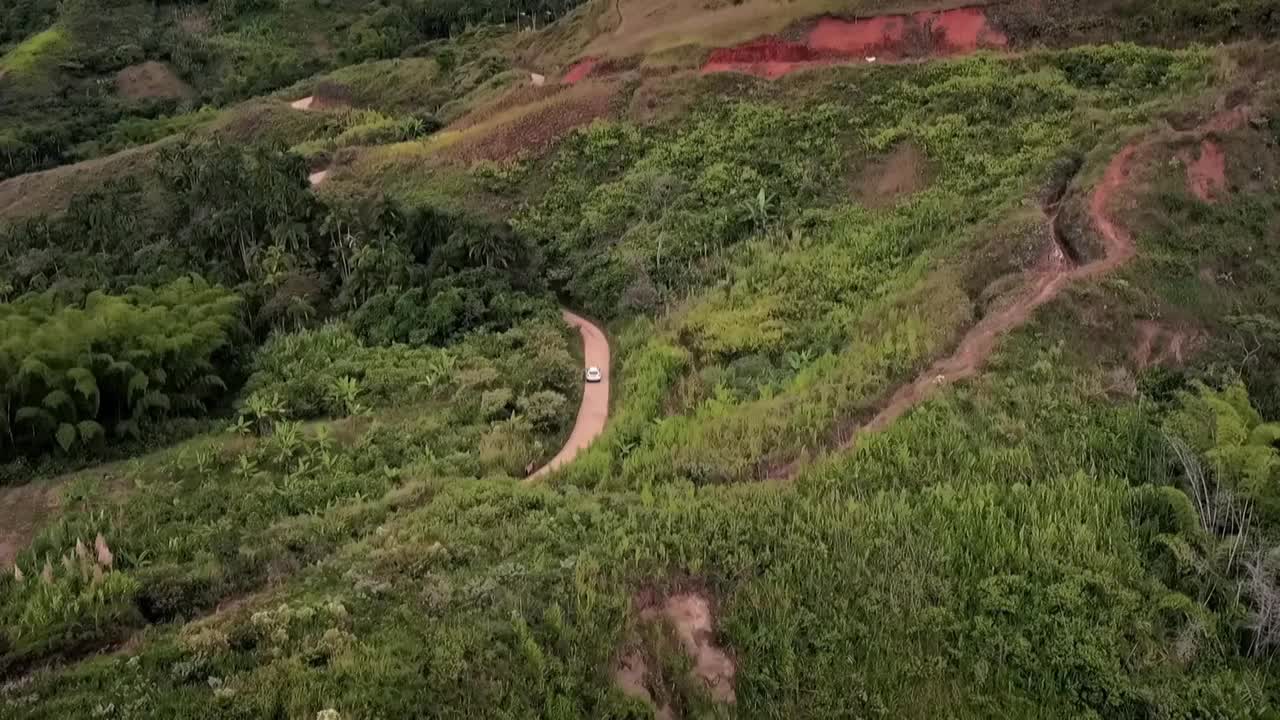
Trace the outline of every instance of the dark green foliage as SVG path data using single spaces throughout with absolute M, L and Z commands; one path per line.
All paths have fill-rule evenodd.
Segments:
M 25 296 L 0 308 L 0 462 L 49 452 L 84 453 L 114 438 L 139 436 L 155 420 L 174 415 L 201 414 L 227 390 L 227 379 L 233 369 L 226 366 L 237 338 L 239 298 L 226 291 L 189 278 L 154 290 L 136 288 L 121 297 L 92 292 L 81 305 L 64 306 L 52 293 Z
M 363 227 L 362 235 L 342 239 L 334 245 L 343 282 L 339 305 L 353 309 L 352 326 L 363 339 L 372 344 L 406 343 L 414 345 L 442 345 L 472 330 L 504 330 L 552 307 L 541 278 L 541 261 L 532 247 L 506 224 L 481 221 L 428 208 L 401 209 L 383 204 L 366 207 L 358 217 L 343 221 L 341 212 L 329 219 L 331 227 Z
M 197 107 L 200 101 L 222 105 L 270 92 L 345 62 L 397 57 L 411 47 L 463 33 L 474 24 L 520 22 L 527 26 L 534 12 L 542 25 L 577 5 L 578 0 L 488 0 L 481 2 L 398 0 L 389 3 L 341 0 L 282 3 L 272 0 L 219 0 L 205 4 L 154 4 L 131 0 L 71 0 L 57 4 L 42 0 L 3 0 L 0 4 L 0 50 L 51 28 L 64 40 L 57 55 L 30 72 L 10 73 L 0 80 L 0 179 L 110 152 L 116 143 L 101 141 L 101 136 L 128 128 Z M 113 75 L 124 67 L 147 60 L 166 63 L 196 91 L 194 99 L 132 101 L 111 91 Z M 189 29 L 180 19 L 207 15 L 207 29 Z M 317 48 L 315 37 L 332 39 Z
M 52 25 L 58 4 L 52 0 L 0 0 L 0 17 L 4 17 L 4 23 L 0 25 L 0 48 L 20 41 Z
M 152 174 L 110 182 L 103 189 L 77 197 L 64 216 L 37 218 L 0 229 L 0 266 L 16 292 L 41 291 L 51 288 L 121 288 L 136 284 L 156 284 L 193 271 L 230 285 L 251 281 L 262 285 L 270 272 L 285 269 L 267 264 L 273 258 L 295 270 L 313 269 L 326 248 L 313 227 L 321 208 L 306 186 L 302 161 L 273 145 L 252 145 L 246 148 L 218 141 L 200 143 L 177 143 L 161 150 Z

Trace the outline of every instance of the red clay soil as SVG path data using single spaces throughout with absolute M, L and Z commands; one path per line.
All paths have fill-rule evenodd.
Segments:
M 562 84 L 572 85 L 588 77 L 600 62 L 600 59 L 595 57 L 587 57 L 574 64 L 566 73 L 562 79 Z
M 909 15 L 888 15 L 856 20 L 822 18 L 802 42 L 788 42 L 772 36 L 757 39 L 734 47 L 715 50 L 701 70 L 704 74 L 729 71 L 745 73 L 767 78 L 775 78 L 800 69 L 852 61 L 867 62 L 874 58 L 876 62 L 889 62 L 915 57 L 953 56 L 970 53 L 983 48 L 1007 48 L 1009 38 L 990 25 L 984 9 L 972 7 L 934 12 L 921 12 Z
M 1188 152 L 1183 158 L 1186 168 L 1187 183 L 1190 191 L 1203 202 L 1212 203 L 1226 188 L 1226 159 L 1222 149 L 1214 140 L 1206 139 L 1201 142 L 1199 157 L 1192 160 Z
M 1103 243 L 1103 257 L 1081 265 L 1074 265 L 1065 251 L 1054 222 L 1056 211 L 1051 213 L 1049 219 L 1053 243 L 1035 270 L 1028 272 L 1025 285 L 1004 307 L 985 316 L 965 334 L 953 354 L 939 360 L 913 381 L 897 390 L 870 421 L 852 430 L 838 445 L 843 451 L 852 448 L 862 433 L 880 431 L 946 385 L 976 375 L 991 353 L 1000 337 L 1026 323 L 1037 308 L 1055 298 L 1072 283 L 1107 275 L 1134 257 L 1136 249 L 1132 234 L 1118 223 L 1113 213 L 1117 199 L 1128 189 L 1134 158 L 1153 141 L 1144 139 L 1128 145 L 1112 158 L 1101 181 L 1090 198 L 1089 213 Z M 1172 140 L 1203 139 L 1208 134 L 1236 129 L 1248 123 L 1249 110 L 1246 106 L 1216 114 L 1197 129 L 1172 133 Z M 801 459 L 769 472 L 769 478 L 784 479 L 794 476 L 803 464 Z M 1180 360 L 1186 338 L 1175 337 L 1163 354 Z

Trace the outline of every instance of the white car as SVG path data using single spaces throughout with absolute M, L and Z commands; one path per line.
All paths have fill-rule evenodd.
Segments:
M 586 369 L 586 382 L 591 383 L 596 383 L 601 382 L 603 376 L 601 370 L 597 367 L 593 366 Z

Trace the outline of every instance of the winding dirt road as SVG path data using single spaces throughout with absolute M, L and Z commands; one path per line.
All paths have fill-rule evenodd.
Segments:
M 603 372 L 602 380 L 597 383 L 585 383 L 582 399 L 574 427 L 565 445 L 548 463 L 527 477 L 526 482 L 534 481 L 572 461 L 578 453 L 588 447 L 604 430 L 609 410 L 610 366 L 610 348 L 605 334 L 591 322 L 567 310 L 562 310 L 562 316 L 567 323 L 578 328 L 584 343 L 584 368 L 595 366 Z

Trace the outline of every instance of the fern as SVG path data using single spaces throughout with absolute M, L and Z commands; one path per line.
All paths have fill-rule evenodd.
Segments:
M 170 410 L 170 401 L 167 395 L 158 391 L 151 391 L 142 396 L 139 402 L 140 407 L 149 410 L 156 409 L 166 411 Z
M 127 390 L 128 397 L 131 399 L 136 395 L 144 394 L 149 386 L 150 381 L 146 374 L 141 372 L 136 372 L 130 379 L 128 383 Z
M 20 424 L 24 423 L 30 425 L 38 425 L 50 428 L 57 426 L 56 418 L 46 410 L 38 407 L 26 406 L 18 409 L 15 414 L 15 422 Z
M 80 438 L 83 442 L 89 443 L 105 437 L 105 430 L 101 424 L 92 420 L 83 420 L 75 424 Z
M 138 436 L 142 430 L 137 421 L 154 414 L 207 412 L 205 400 L 227 391 L 214 358 L 223 358 L 231 337 L 239 337 L 239 301 L 233 294 L 195 278 L 185 278 L 159 288 L 133 288 L 121 297 L 94 291 L 80 306 L 67 306 L 54 293 L 30 294 L 0 306 L 0 377 L 6 378 L 0 410 L 0 464 L 21 455 L 33 456 L 52 451 L 75 452 L 83 445 L 109 437 Z M 15 434 L 10 424 L 22 431 Z
M 90 370 L 84 367 L 74 367 L 67 371 L 66 376 L 72 381 L 74 390 L 93 408 L 91 414 L 96 415 L 100 404 L 100 393 L 96 378 Z
M 55 439 L 64 452 L 69 452 L 78 437 L 78 432 L 75 426 L 69 423 L 61 423 L 58 427 L 55 433 Z
M 61 408 L 73 407 L 73 403 L 70 395 L 66 391 L 59 389 L 46 394 L 42 401 L 42 405 L 50 411 L 55 411 Z

